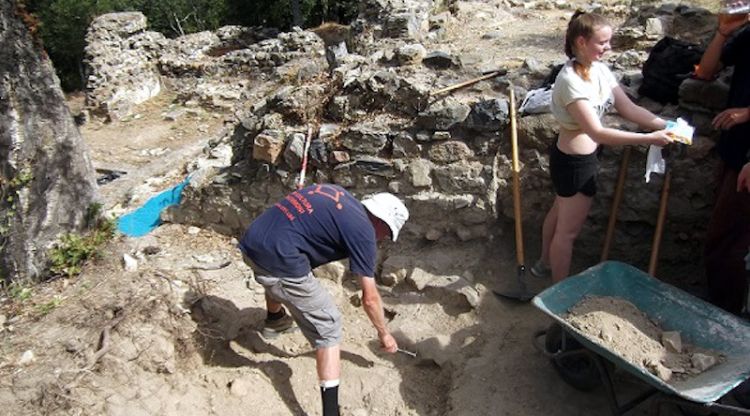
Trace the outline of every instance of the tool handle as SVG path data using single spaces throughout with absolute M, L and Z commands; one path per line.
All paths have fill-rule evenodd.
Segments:
M 515 96 L 512 83 L 509 88 L 510 106 L 511 145 L 512 147 L 512 169 L 513 191 L 513 199 L 515 226 L 516 256 L 518 265 L 525 265 L 521 211 L 520 180 L 519 154 L 517 134 Z
M 656 228 L 653 241 L 648 273 L 655 278 L 655 273 L 657 265 L 659 252 L 663 231 L 666 214 L 668 196 L 671 182 L 671 171 L 667 170 L 665 174 L 660 200 L 660 205 L 657 220 Z
M 312 126 L 310 125 L 308 129 L 303 149 L 303 156 L 300 174 L 299 181 L 297 185 L 297 189 L 301 189 L 304 187 L 305 177 L 306 170 L 308 161 L 308 153 L 310 145 L 312 133 Z
M 621 163 L 619 169 L 618 177 L 607 227 L 604 244 L 602 250 L 600 261 L 602 262 L 607 260 L 611 244 L 613 237 L 617 214 L 622 198 L 622 194 L 631 150 L 631 146 L 626 146 L 623 153 Z
M 399 348 L 398 347 L 397 351 L 402 353 L 413 357 L 416 358 L 417 354 L 414 352 L 409 351 Z
M 436 90 L 430 93 L 430 95 L 436 95 L 448 92 L 468 86 L 472 85 L 481 81 L 493 78 L 497 76 L 505 75 L 508 72 L 505 70 L 497 70 L 473 79 L 469 80 L 453 85 Z

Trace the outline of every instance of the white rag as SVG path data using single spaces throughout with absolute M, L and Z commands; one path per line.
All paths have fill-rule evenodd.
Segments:
M 662 156 L 662 147 L 650 144 L 646 162 L 645 182 L 648 183 L 650 180 L 651 173 L 665 174 L 666 163 Z

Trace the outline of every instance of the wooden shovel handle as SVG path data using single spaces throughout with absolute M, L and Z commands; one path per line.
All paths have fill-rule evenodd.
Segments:
M 511 134 L 512 156 L 513 203 L 514 207 L 515 232 L 516 252 L 517 264 L 522 267 L 525 263 L 524 256 L 524 250 L 521 211 L 520 179 L 519 155 L 517 134 L 516 111 L 514 90 L 512 84 L 509 89 L 510 93 L 510 118 Z
M 664 226 L 666 215 L 667 203 L 671 181 L 671 171 L 667 169 L 665 176 L 661 193 L 659 210 L 657 220 L 656 228 L 653 241 L 648 273 L 655 278 L 655 273 L 657 265 L 659 252 Z
M 506 74 L 507 70 L 502 69 L 500 70 L 494 71 L 472 79 L 439 89 L 431 92 L 430 95 L 434 96 L 472 85 L 481 81 L 489 79 Z
M 605 237 L 600 260 L 602 262 L 607 260 L 615 228 L 617 213 L 621 202 L 625 179 L 631 150 L 631 146 L 626 146 L 623 153 L 619 169 L 618 178 L 616 185 Z

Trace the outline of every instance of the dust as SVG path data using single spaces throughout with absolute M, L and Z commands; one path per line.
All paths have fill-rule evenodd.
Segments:
M 720 353 L 700 348 L 683 342 L 679 332 L 675 331 L 665 331 L 656 323 L 629 301 L 617 297 L 597 296 L 587 296 L 569 310 L 569 314 L 564 318 L 572 325 L 597 342 L 635 366 L 651 373 L 670 384 L 704 372 L 724 360 Z

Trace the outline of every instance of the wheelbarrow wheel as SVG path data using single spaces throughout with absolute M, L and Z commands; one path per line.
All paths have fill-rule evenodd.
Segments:
M 746 409 L 750 409 L 750 380 L 746 380 L 735 388 L 732 392 L 735 399 L 742 407 Z
M 563 341 L 564 331 L 561 325 L 557 323 L 554 323 L 547 329 L 545 341 L 545 347 L 549 353 L 555 354 L 551 359 L 553 366 L 560 376 L 566 383 L 575 388 L 582 391 L 591 391 L 601 384 L 599 370 L 590 353 L 588 353 L 582 345 L 571 337 L 566 337 L 564 351 L 563 348 Z

